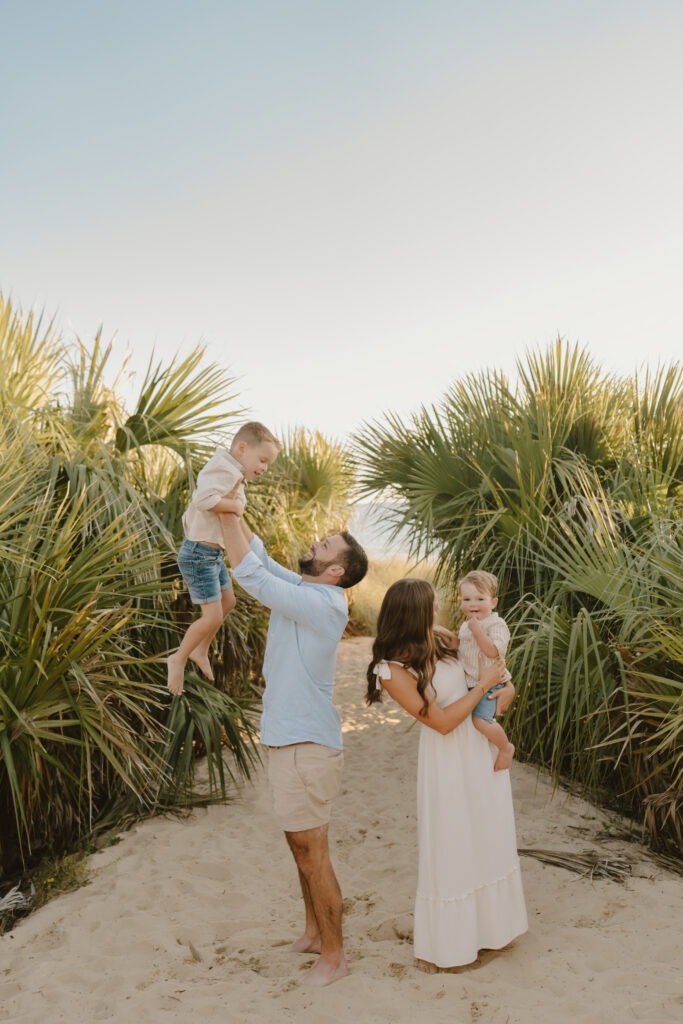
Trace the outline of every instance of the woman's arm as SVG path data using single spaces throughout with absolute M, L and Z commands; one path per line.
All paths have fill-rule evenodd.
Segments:
M 394 664 L 391 665 L 391 678 L 382 680 L 383 685 L 392 698 L 417 720 L 443 735 L 450 732 L 463 722 L 470 714 L 483 695 L 493 686 L 502 681 L 505 674 L 505 663 L 501 660 L 497 663 L 486 666 L 480 665 L 480 677 L 478 682 L 468 693 L 445 708 L 440 708 L 433 697 L 428 699 L 428 709 L 423 715 L 424 702 L 417 690 L 415 677 L 407 670 Z
M 450 649 L 455 650 L 459 649 L 460 641 L 457 635 L 447 628 L 440 625 L 433 625 L 434 632 L 438 632 Z

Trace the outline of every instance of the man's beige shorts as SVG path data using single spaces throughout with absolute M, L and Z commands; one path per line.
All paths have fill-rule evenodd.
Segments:
M 281 828 L 288 832 L 302 831 L 328 824 L 330 819 L 331 803 L 340 791 L 343 762 L 343 751 L 314 743 L 307 742 L 280 747 L 270 747 L 268 772 L 269 784 L 274 813 Z

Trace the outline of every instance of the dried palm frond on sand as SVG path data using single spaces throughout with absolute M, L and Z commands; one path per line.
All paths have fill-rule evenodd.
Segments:
M 579 853 L 571 851 L 558 851 L 530 848 L 518 849 L 519 855 L 532 857 L 544 863 L 561 867 L 574 872 L 582 876 L 592 878 L 606 878 L 623 883 L 632 875 L 632 864 L 628 859 L 619 856 L 605 857 L 592 850 L 585 850 Z

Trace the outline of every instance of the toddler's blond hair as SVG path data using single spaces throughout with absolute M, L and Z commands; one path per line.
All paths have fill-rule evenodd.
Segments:
M 461 591 L 463 584 L 470 584 L 475 586 L 477 590 L 488 595 L 493 598 L 497 597 L 498 581 L 497 577 L 493 574 L 482 570 L 473 570 L 461 578 L 458 583 L 458 590 Z

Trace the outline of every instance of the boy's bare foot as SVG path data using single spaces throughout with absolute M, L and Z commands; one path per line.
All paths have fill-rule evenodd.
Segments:
M 179 695 L 183 693 L 185 663 L 177 654 L 169 656 L 166 660 L 168 677 L 167 686 L 170 692 L 175 695 Z
M 194 662 L 203 674 L 209 681 L 214 682 L 215 678 L 211 666 L 208 656 L 208 653 L 196 649 L 189 654 L 189 659 Z
M 426 961 L 418 959 L 417 964 L 418 969 L 424 973 L 433 974 L 438 972 L 438 967 L 433 963 Z
M 515 746 L 509 742 L 499 753 L 494 766 L 494 771 L 498 771 L 505 770 L 509 768 L 513 759 L 515 751 Z
M 349 970 L 343 954 L 341 960 L 333 962 L 321 959 L 301 977 L 301 984 L 310 987 L 323 987 L 333 983 L 349 975 Z
M 319 934 L 312 937 L 304 933 L 300 938 L 289 947 L 291 951 L 301 953 L 320 953 L 321 949 L 321 942 Z

